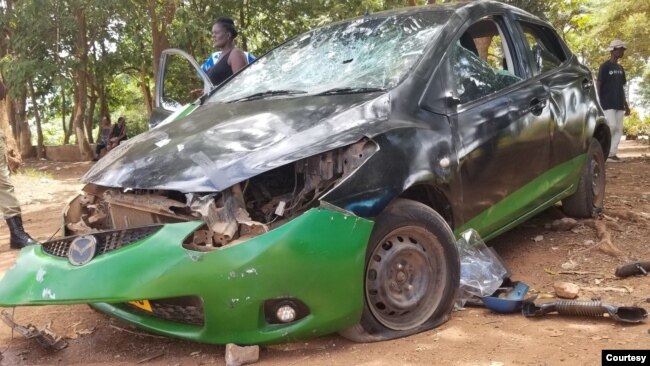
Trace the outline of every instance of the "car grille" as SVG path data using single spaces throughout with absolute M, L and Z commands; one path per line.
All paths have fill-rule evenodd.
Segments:
M 151 225 L 136 228 L 124 229 L 87 234 L 94 236 L 97 240 L 97 244 L 96 255 L 100 255 L 120 248 L 138 241 L 152 235 L 163 227 L 160 225 Z M 70 246 L 73 240 L 80 235 L 76 235 L 53 240 L 42 244 L 43 251 L 51 255 L 59 257 L 66 257 Z
M 202 301 L 197 297 L 183 297 L 179 298 L 153 300 L 149 300 L 152 311 L 150 312 L 142 309 L 130 303 L 123 303 L 124 308 L 131 312 L 173 322 L 195 325 L 204 325 L 204 314 Z

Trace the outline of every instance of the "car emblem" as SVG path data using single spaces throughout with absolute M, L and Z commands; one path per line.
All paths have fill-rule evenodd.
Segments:
M 76 238 L 73 240 L 68 251 L 68 257 L 69 261 L 72 265 L 79 266 L 87 264 L 94 257 L 96 250 L 97 240 L 94 236 L 90 235 L 85 235 Z

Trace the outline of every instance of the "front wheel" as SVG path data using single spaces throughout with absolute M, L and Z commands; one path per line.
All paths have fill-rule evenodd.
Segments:
M 572 195 L 562 200 L 562 206 L 565 213 L 570 216 L 585 218 L 594 217 L 598 215 L 602 210 L 604 206 L 605 188 L 606 182 L 604 153 L 600 144 L 597 140 L 592 138 L 590 144 L 587 154 L 587 160 L 578 185 L 577 191 Z
M 439 214 L 424 204 L 406 199 L 398 199 L 388 207 L 377 219 L 372 233 L 367 251 L 364 284 L 365 291 L 363 315 L 359 323 L 341 332 L 344 337 L 357 342 L 369 342 L 403 337 L 436 327 L 449 319 L 459 284 L 459 258 L 453 234 L 449 226 Z

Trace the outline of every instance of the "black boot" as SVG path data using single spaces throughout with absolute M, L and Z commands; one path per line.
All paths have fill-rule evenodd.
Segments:
M 10 249 L 20 249 L 28 245 L 36 244 L 36 241 L 27 234 L 24 230 L 21 216 L 17 215 L 5 220 L 6 221 L 10 231 Z

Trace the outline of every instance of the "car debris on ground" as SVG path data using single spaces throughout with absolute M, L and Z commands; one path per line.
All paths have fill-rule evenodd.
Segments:
M 523 307 L 522 311 L 525 317 L 533 317 L 542 316 L 551 313 L 556 312 L 561 315 L 599 317 L 607 315 L 616 321 L 630 323 L 638 323 L 644 321 L 647 317 L 647 311 L 639 307 L 628 307 L 606 304 L 598 301 L 557 300 L 557 301 L 537 305 L 533 302 L 527 302 Z
M 12 315 L 3 310 L 0 314 L 0 317 L 4 323 L 27 339 L 34 340 L 45 349 L 58 351 L 67 347 L 68 343 L 59 336 L 46 327 L 39 329 L 35 325 L 29 324 L 26 326 L 22 326 L 16 323 Z

